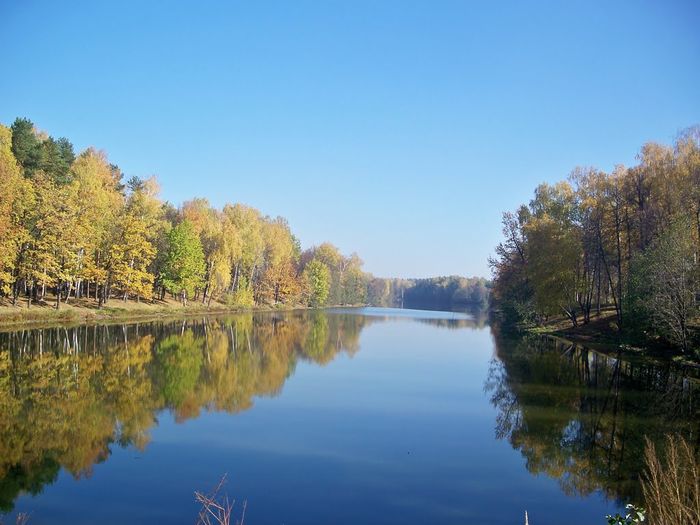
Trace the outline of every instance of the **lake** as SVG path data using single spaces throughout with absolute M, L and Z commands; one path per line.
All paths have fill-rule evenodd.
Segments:
M 197 523 L 196 491 L 209 492 L 226 475 L 223 491 L 235 502 L 234 515 L 240 516 L 245 502 L 245 524 L 520 524 L 527 509 L 531 525 L 605 523 L 604 515 L 618 511 L 641 494 L 638 482 L 645 434 L 658 441 L 668 431 L 700 436 L 700 387 L 688 371 L 666 364 L 619 359 L 558 340 L 532 337 L 509 339 L 487 324 L 483 317 L 461 313 L 369 308 L 245 314 L 138 323 L 47 328 L 0 333 L 0 510 L 9 524 L 18 512 L 30 513 L 30 524 Z

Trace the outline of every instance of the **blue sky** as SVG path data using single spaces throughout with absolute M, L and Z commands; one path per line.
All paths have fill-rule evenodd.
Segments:
M 218 207 L 227 201 L 251 204 L 267 214 L 285 216 L 305 247 L 330 239 L 346 252 L 358 251 L 369 271 L 381 276 L 488 275 L 487 258 L 500 238 L 500 214 L 529 200 L 537 183 L 562 179 L 578 164 L 609 170 L 617 163 L 631 164 L 644 141 L 670 142 L 680 129 L 700 122 L 700 3 L 672 1 L 470 2 L 429 1 L 145 2 L 49 2 L 0 0 L 0 121 L 8 125 L 17 116 L 26 116 L 52 135 L 69 137 L 79 150 L 91 145 L 105 150 L 127 175 L 158 175 L 163 197 L 177 204 L 194 196 L 206 197 Z

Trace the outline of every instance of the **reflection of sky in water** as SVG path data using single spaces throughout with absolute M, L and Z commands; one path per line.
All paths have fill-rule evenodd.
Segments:
M 473 316 L 464 312 L 458 312 L 434 310 L 404 309 L 376 307 L 364 307 L 362 308 L 338 308 L 330 309 L 329 312 L 336 313 L 350 313 L 359 314 L 372 317 L 381 317 L 389 319 L 406 319 L 429 320 L 472 320 Z

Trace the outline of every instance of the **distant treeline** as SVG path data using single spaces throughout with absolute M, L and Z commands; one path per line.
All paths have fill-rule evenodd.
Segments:
M 259 304 L 305 304 L 313 306 L 365 303 L 370 276 L 362 271 L 362 261 L 355 255 L 346 256 L 328 242 L 304 251 L 284 218 L 263 216 L 257 209 L 240 204 L 227 204 L 217 210 L 204 199 L 192 199 L 178 208 L 159 199 L 156 178 L 126 180 L 118 166 L 110 162 L 104 152 L 90 148 L 76 155 L 69 139 L 56 139 L 36 129 L 30 120 L 17 118 L 10 128 L 0 125 L 0 294 L 14 302 L 25 297 L 29 305 L 52 294 L 57 308 L 63 301 L 88 297 L 101 306 L 114 298 L 142 300 L 162 299 L 169 293 L 183 301 L 198 300 L 207 303 L 214 299 L 234 306 L 247 307 Z
M 490 284 L 486 279 L 478 277 L 467 278 L 455 276 L 419 279 L 392 279 L 374 278 L 370 280 L 368 288 L 368 303 L 377 306 L 389 306 L 393 307 L 447 309 L 467 306 L 472 307 L 481 307 L 488 304 Z
M 671 147 L 649 142 L 641 148 L 637 165 L 630 167 L 618 166 L 610 173 L 591 168 L 576 168 L 565 182 L 539 185 L 529 204 L 503 216 L 504 241 L 498 246 L 491 264 L 494 273 L 493 304 L 507 322 L 536 324 L 556 315 L 565 315 L 574 326 L 588 323 L 593 315 L 606 308 L 614 311 L 612 327 L 638 339 L 674 345 L 686 351 L 697 348 L 695 328 L 698 317 L 698 299 L 700 291 L 700 127 L 683 131 Z

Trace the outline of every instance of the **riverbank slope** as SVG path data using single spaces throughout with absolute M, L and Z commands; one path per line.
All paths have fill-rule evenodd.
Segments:
M 682 354 L 678 348 L 671 347 L 661 339 L 648 338 L 644 340 L 640 340 L 623 331 L 619 330 L 614 309 L 606 309 L 597 314 L 591 314 L 591 322 L 573 327 L 570 320 L 564 316 L 553 318 L 538 326 L 527 327 L 523 331 L 528 333 L 557 336 L 573 342 L 579 343 L 591 348 L 606 351 L 613 349 L 619 349 L 626 353 L 635 353 L 657 358 L 670 359 L 686 365 L 690 365 L 694 367 L 700 366 L 700 362 L 695 356 Z
M 304 305 L 294 305 L 264 306 L 249 308 L 233 306 L 212 300 L 210 304 L 204 304 L 198 301 L 190 301 L 185 307 L 177 300 L 168 298 L 164 300 L 142 301 L 112 299 L 100 309 L 94 299 L 71 299 L 66 303 L 61 303 L 60 308 L 55 309 L 55 297 L 47 296 L 45 301 L 33 302 L 29 307 L 26 300 L 19 301 L 14 305 L 6 299 L 0 300 L 0 328 L 30 326 L 51 323 L 81 323 L 86 322 L 146 319 L 184 315 L 234 313 L 249 311 L 262 311 L 304 309 Z

